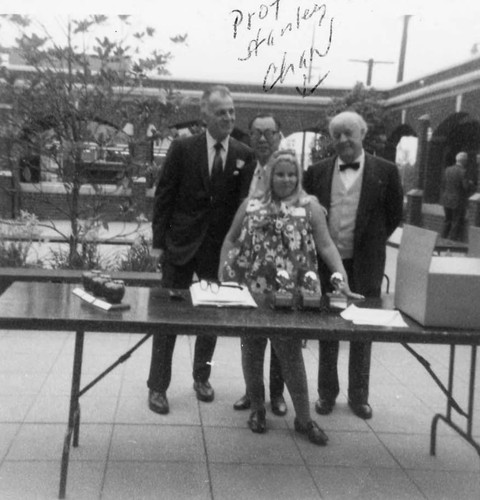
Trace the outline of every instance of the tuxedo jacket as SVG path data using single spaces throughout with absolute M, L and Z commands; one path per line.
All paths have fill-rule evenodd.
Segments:
M 202 133 L 194 136 L 174 140 L 170 147 L 156 188 L 152 221 L 153 247 L 163 249 L 169 262 L 175 265 L 184 265 L 192 259 L 207 235 L 215 240 L 220 250 L 224 238 L 229 229 L 239 204 L 247 195 L 255 164 L 253 151 L 246 145 L 230 137 L 228 147 L 228 151 L 224 167 L 224 189 L 219 193 L 213 193 L 210 185 L 206 133 Z
M 353 291 L 369 296 L 379 296 L 384 273 L 386 253 L 386 241 L 402 220 L 403 210 L 403 192 L 398 171 L 396 165 L 378 157 L 365 154 L 365 162 L 359 202 L 356 217 L 354 236 L 353 265 L 353 282 L 351 286 Z M 315 195 L 323 206 L 329 210 L 331 198 L 332 181 L 336 157 L 332 157 L 311 166 L 306 172 L 304 181 L 305 189 L 308 193 Z M 327 283 L 330 274 L 322 262 L 320 268 L 320 275 L 323 283 Z

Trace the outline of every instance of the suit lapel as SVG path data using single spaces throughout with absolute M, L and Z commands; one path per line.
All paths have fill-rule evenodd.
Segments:
M 228 152 L 225 163 L 224 170 L 225 178 L 229 178 L 233 173 L 236 167 L 236 160 L 237 154 L 236 149 L 231 137 L 230 136 L 228 146 Z
M 374 193 L 377 185 L 377 181 L 375 171 L 375 159 L 367 154 L 365 156 L 365 162 L 358 208 L 357 213 L 355 229 L 355 238 L 360 237 L 367 223 L 369 211 L 376 198 Z
M 193 161 L 197 161 L 200 166 L 201 175 L 205 190 L 209 192 L 210 186 L 210 179 L 208 161 L 208 156 L 206 135 L 205 133 L 200 135 L 197 144 L 196 154 Z
M 320 198 L 325 200 L 325 208 L 330 209 L 331 199 L 332 185 L 334 169 L 335 167 L 336 157 L 333 157 L 328 167 L 325 172 L 325 179 L 320 183 L 321 189 L 325 189 L 325 193 L 326 193 L 325 197 Z

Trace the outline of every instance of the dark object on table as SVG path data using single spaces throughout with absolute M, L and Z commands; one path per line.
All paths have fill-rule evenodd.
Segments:
M 119 304 L 122 300 L 125 294 L 125 284 L 123 280 L 112 280 L 104 283 L 103 288 L 103 295 L 107 302 L 114 304 Z
M 173 289 L 172 289 L 170 290 L 169 291 L 169 296 L 171 300 L 174 300 L 179 301 L 184 300 L 184 296 L 182 295 L 181 291 Z
M 112 280 L 110 276 L 105 274 L 101 274 L 92 278 L 92 290 L 91 290 L 95 296 L 99 297 L 103 296 L 104 289 L 104 285 L 106 282 Z
M 82 274 L 82 281 L 85 292 L 86 291 L 92 294 L 93 290 L 93 278 L 97 276 L 100 276 L 101 272 L 102 271 L 96 270 L 93 270 L 89 271 L 84 271 Z

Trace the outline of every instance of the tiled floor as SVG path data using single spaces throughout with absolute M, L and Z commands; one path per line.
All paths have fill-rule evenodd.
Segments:
M 254 435 L 247 427 L 248 412 L 235 412 L 231 405 L 244 391 L 238 338 L 219 338 L 211 381 L 217 393 L 214 403 L 199 403 L 194 397 L 191 376 L 193 338 L 181 336 L 178 340 L 174 358 L 173 382 L 168 393 L 172 412 L 165 417 L 148 411 L 146 380 L 149 364 L 150 345 L 149 341 L 82 398 L 82 422 L 79 448 L 72 449 L 67 488 L 67 499 L 238 499 L 432 499 L 478 500 L 480 496 L 480 458 L 474 450 L 440 422 L 436 457 L 429 456 L 429 435 L 431 419 L 436 411 L 445 409 L 445 399 L 426 371 L 403 347 L 397 344 L 375 344 L 373 350 L 370 399 L 374 412 L 373 420 L 361 421 L 349 411 L 345 398 L 348 345 L 342 344 L 339 363 L 342 376 L 342 393 L 332 414 L 326 417 L 315 417 L 331 438 L 327 447 L 316 447 L 293 431 L 292 403 L 287 395 L 290 411 L 284 419 L 268 414 L 268 434 Z M 67 333 L 4 331 L 0 333 L 0 500 L 42 500 L 57 498 L 63 438 L 66 426 L 74 336 Z M 84 355 L 83 384 L 87 383 L 139 339 L 137 335 L 87 334 Z M 455 382 L 461 403 L 466 401 L 470 349 L 457 348 L 457 372 Z M 416 346 L 430 361 L 433 368 L 445 382 L 449 348 L 440 346 Z M 308 341 L 304 354 L 307 369 L 312 407 L 316 397 L 318 342 Z M 480 419 L 478 415 L 474 424 L 474 433 L 480 441 Z M 480 383 L 475 398 L 480 401 Z

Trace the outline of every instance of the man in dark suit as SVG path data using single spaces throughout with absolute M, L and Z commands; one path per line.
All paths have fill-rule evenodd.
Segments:
M 185 289 L 189 287 L 195 273 L 199 279 L 213 280 L 217 278 L 221 246 L 241 200 L 247 195 L 255 164 L 252 150 L 244 144 L 230 137 L 235 121 L 234 103 L 228 88 L 223 86 L 214 86 L 204 93 L 201 100 L 201 111 L 207 131 L 190 137 L 175 140 L 169 149 L 156 190 L 152 223 L 153 236 L 152 255 L 158 257 L 163 273 L 163 286 L 172 289 Z M 162 333 L 154 334 L 149 378 L 147 383 L 149 390 L 149 406 L 152 411 L 162 414 L 169 413 L 169 405 L 166 394 L 171 378 L 172 359 L 176 336 Z M 194 389 L 198 400 L 209 402 L 213 400 L 214 392 L 209 382 L 212 358 L 216 342 L 215 335 L 199 335 L 196 340 L 193 367 Z
M 368 297 L 380 297 L 386 257 L 386 241 L 401 221 L 403 208 L 403 194 L 397 166 L 363 151 L 363 141 L 368 127 L 360 115 L 349 110 L 335 116 L 330 122 L 329 130 L 337 156 L 329 158 L 311 166 L 305 174 L 305 189 L 311 194 L 317 196 L 320 202 L 328 211 L 328 221 L 330 233 L 339 251 L 346 269 L 351 290 Z M 372 410 L 368 402 L 371 342 L 350 342 L 348 402 L 353 412 L 364 420 L 372 417 Z M 339 392 L 337 365 L 339 346 L 339 341 L 321 341 L 318 380 L 319 399 L 315 406 L 318 414 L 327 414 L 331 412 Z M 328 290 L 330 278 L 325 265 L 320 261 L 319 272 L 323 288 Z
M 442 200 L 445 213 L 445 217 L 442 232 L 442 237 L 457 241 L 462 240 L 464 231 L 465 219 L 468 197 L 473 191 L 474 186 L 472 181 L 468 179 L 466 167 L 468 162 L 468 154 L 465 152 L 460 152 L 455 157 L 456 163 L 446 168 L 443 177 L 443 185 Z

